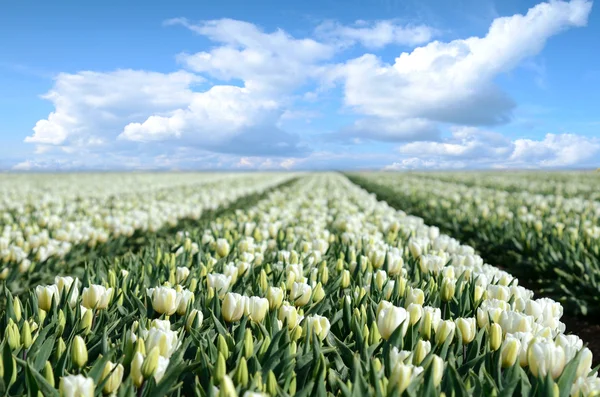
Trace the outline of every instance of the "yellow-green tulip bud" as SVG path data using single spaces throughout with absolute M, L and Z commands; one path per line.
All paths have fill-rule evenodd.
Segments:
M 296 394 L 297 383 L 296 376 L 295 374 L 294 374 L 288 388 L 288 392 L 291 396 L 292 395 Z
M 441 287 L 441 297 L 442 301 L 450 301 L 454 297 L 456 286 L 456 280 L 452 279 L 445 278 L 442 282 Z
M 416 346 L 414 350 L 413 361 L 414 365 L 420 365 L 424 358 L 430 353 L 431 349 L 431 343 L 428 341 L 423 340 L 419 340 L 416 345 Z
M 436 355 L 434 355 L 432 360 L 431 363 L 432 367 L 432 371 L 433 383 L 435 387 L 439 386 L 442 380 L 443 375 L 444 371 L 444 362 L 442 358 Z
M 217 338 L 217 348 L 218 352 L 222 354 L 225 358 L 228 358 L 230 353 L 229 350 L 225 337 L 221 334 L 219 334 Z
M 502 345 L 501 355 L 502 367 L 505 368 L 511 367 L 515 364 L 520 353 L 521 345 L 519 340 L 513 337 L 507 337 L 504 341 Z
M 116 288 L 117 284 L 117 277 L 115 272 L 113 269 L 109 269 L 108 274 L 108 283 L 110 287 Z
M 57 329 L 60 335 L 63 332 L 66 324 L 66 320 L 65 315 L 62 309 L 61 308 L 58 312 L 58 316 Z
M 185 327 L 188 332 L 189 332 L 193 329 L 198 329 L 202 326 L 203 320 L 203 313 L 200 311 L 196 309 L 192 309 L 189 314 L 187 318 Z
M 142 338 L 138 338 L 136 341 L 135 347 L 134 348 L 134 352 L 140 352 L 144 357 L 146 354 L 145 342 Z
M 251 330 L 247 329 L 246 329 L 244 334 L 243 353 L 243 358 L 244 356 L 247 360 L 248 359 L 253 356 L 254 352 L 254 345 L 253 336 Z
M 454 336 L 456 327 L 455 323 L 451 320 L 441 320 L 436 331 L 435 335 L 435 339 L 437 344 L 442 344 L 448 339 L 452 340 Z
M 290 344 L 290 353 L 291 355 L 295 355 L 297 352 L 297 343 L 294 341 L 293 340 Z
M 268 287 L 267 292 L 267 299 L 269 303 L 269 308 L 272 310 L 278 309 L 281 305 L 283 300 L 283 289 L 275 287 Z
M 51 387 L 55 387 L 55 381 L 54 374 L 51 363 L 48 361 L 46 361 L 43 370 L 43 375 L 45 379 L 49 384 Z
M 81 319 L 79 325 L 80 329 L 84 335 L 88 335 L 91 331 L 93 322 L 94 314 L 92 309 L 87 309 L 89 310 L 86 310 Z
M 31 329 L 28 321 L 24 321 L 21 332 L 21 342 L 24 348 L 27 349 L 32 345 L 33 341 L 31 331 Z
M 219 388 L 219 392 L 218 397 L 238 397 L 238 395 L 234 385 L 233 382 L 229 376 L 225 375 L 224 375 L 220 381 Z
M 474 317 L 472 318 L 459 318 L 455 320 L 456 325 L 460 331 L 462 339 L 463 344 L 467 344 L 473 341 L 475 337 L 476 333 L 476 321 Z
M 19 330 L 17 325 L 13 321 L 12 319 L 9 319 L 9 322 L 7 326 L 5 336 L 7 340 L 9 346 L 13 351 L 21 346 L 21 339 Z
M 55 356 L 56 360 L 60 359 L 65 352 L 67 348 L 65 343 L 63 339 L 61 338 L 59 338 L 56 345 Z
M 325 266 L 321 272 L 320 277 L 321 282 L 325 285 L 326 284 L 327 284 L 329 277 L 329 269 L 326 267 Z
M 188 288 L 191 292 L 195 292 L 197 289 L 198 284 L 198 280 L 196 278 L 192 278 L 190 282 L 189 288 Z
M 271 370 L 270 370 L 267 375 L 266 388 L 267 393 L 272 396 L 278 395 L 277 394 L 277 380 L 273 371 Z
M 81 336 L 76 335 L 73 340 L 71 347 L 71 358 L 73 362 L 77 368 L 82 368 L 87 363 L 88 359 L 88 353 L 87 348 L 85 342 Z
M 263 340 L 258 352 L 259 359 L 260 357 L 261 359 L 264 355 L 266 353 L 271 341 L 271 338 L 267 335 L 266 335 Z
M 343 270 L 341 274 L 341 286 L 342 288 L 346 288 L 350 286 L 351 279 L 349 270 Z
M 372 321 L 369 334 L 369 344 L 372 345 L 377 344 L 381 341 L 381 337 L 376 321 Z
M 219 352 L 216 365 L 214 369 L 214 373 L 213 375 L 216 381 L 220 382 L 226 374 L 226 360 L 222 353 L 220 352 Z
M 375 358 L 374 360 L 373 358 L 373 366 L 374 370 L 378 373 L 382 370 L 383 366 L 381 361 L 379 358 Z
M 144 381 L 144 377 L 142 372 L 142 368 L 144 360 L 144 356 L 140 352 L 136 352 L 132 361 L 131 366 L 131 377 L 134 383 L 137 388 L 141 387 Z
M 269 287 L 267 274 L 265 270 L 263 269 L 261 269 L 259 279 L 259 285 L 262 291 L 266 291 L 268 287 Z
M 321 283 L 319 281 L 313 290 L 313 300 L 315 303 L 319 302 L 325 297 L 325 293 Z
M 43 324 L 46 318 L 47 314 L 46 310 L 40 309 L 38 311 L 39 324 Z
M 22 305 L 20 300 L 19 297 L 15 297 L 13 300 L 13 308 L 16 320 L 18 321 L 16 322 L 20 322 L 22 318 Z
M 480 286 L 476 285 L 474 289 L 474 300 L 475 302 L 479 302 L 482 298 L 484 294 L 485 290 Z
M 502 341 L 502 329 L 500 325 L 496 323 L 492 323 L 489 327 L 488 329 L 489 339 L 489 345 L 491 350 L 494 351 L 498 350 L 500 348 Z
M 144 378 L 144 379 L 148 379 L 153 376 L 156 371 L 158 364 L 160 353 L 158 346 L 153 347 L 145 358 L 141 367 L 141 372 Z
M 111 394 L 115 393 L 121 384 L 124 370 L 123 366 L 120 364 L 116 364 L 109 361 L 105 364 L 103 372 L 101 376 L 101 382 L 106 379 L 103 389 L 104 394 Z
M 248 385 L 249 380 L 249 376 L 246 359 L 243 356 L 238 363 L 234 377 L 236 384 L 243 385 L 241 386 L 245 387 Z

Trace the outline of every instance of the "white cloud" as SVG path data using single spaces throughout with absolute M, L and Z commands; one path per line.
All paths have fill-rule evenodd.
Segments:
M 392 20 L 386 20 L 371 22 L 359 20 L 352 26 L 346 26 L 334 21 L 327 21 L 318 26 L 316 30 L 317 35 L 327 41 L 333 42 L 338 46 L 344 47 L 359 43 L 368 48 L 373 49 L 378 49 L 390 44 L 394 44 L 411 46 L 425 43 L 429 41 L 436 33 L 435 29 L 425 25 L 402 25 Z
M 573 134 L 548 134 L 541 140 L 527 139 L 519 139 L 511 140 L 498 133 L 482 131 L 472 127 L 454 128 L 452 136 L 439 142 L 431 141 L 424 141 L 407 143 L 398 148 L 398 153 L 406 157 L 387 166 L 383 169 L 431 168 L 552 168 L 575 167 L 592 167 L 600 162 L 600 139 Z
M 96 142 L 104 137 L 114 139 L 122 128 L 129 122 L 145 118 L 157 113 L 172 111 L 190 102 L 193 95 L 190 85 L 203 81 L 200 77 L 184 71 L 167 74 L 134 70 L 119 70 L 112 72 L 101 72 L 85 71 L 74 74 L 61 73 L 56 77 L 54 87 L 42 97 L 52 102 L 56 110 L 46 118 L 37 122 L 32 136 L 26 137 L 25 142 L 38 144 L 63 145 L 73 140 L 82 139 L 86 141 Z
M 514 145 L 514 150 L 508 161 L 519 163 L 536 163 L 543 167 L 561 167 L 582 164 L 600 154 L 600 139 L 587 137 L 574 134 L 547 134 L 543 140 L 519 139 L 515 140 Z M 596 160 L 595 165 L 599 164 Z
M 296 88 L 316 73 L 316 66 L 319 62 L 329 59 L 334 53 L 334 47 L 308 38 L 300 39 L 293 38 L 282 30 L 266 33 L 253 24 L 246 22 L 228 19 L 209 21 L 193 24 L 184 19 L 169 20 L 167 24 L 180 24 L 222 45 L 207 52 L 203 51 L 193 54 L 181 54 L 177 57 L 182 63 L 195 72 L 204 73 L 221 80 L 241 80 L 246 88 L 254 92 L 271 94 L 285 93 Z
M 592 4 L 590 0 L 572 0 L 571 2 L 555 1 L 539 4 L 529 10 L 526 15 L 518 15 L 494 19 L 485 38 L 473 37 L 447 42 L 434 41 L 409 53 L 405 52 L 395 59 L 394 64 L 385 64 L 374 54 L 367 54 L 352 60 L 332 71 L 329 78 L 344 80 L 345 103 L 360 113 L 373 117 L 401 119 L 421 118 L 433 121 L 472 125 L 488 125 L 509 122 L 515 103 L 494 84 L 494 78 L 501 73 L 511 70 L 522 61 L 540 52 L 548 38 L 570 27 L 585 26 Z

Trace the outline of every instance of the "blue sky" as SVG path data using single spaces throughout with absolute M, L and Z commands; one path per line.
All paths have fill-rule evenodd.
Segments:
M 600 100 L 600 56 L 597 50 L 600 22 L 597 11 L 590 1 L 459 1 L 326 0 L 298 2 L 258 1 L 249 6 L 243 1 L 199 2 L 184 1 L 22 2 L 0 5 L 0 170 L 135 169 L 261 169 L 562 168 L 587 168 L 600 166 L 600 119 L 597 110 Z

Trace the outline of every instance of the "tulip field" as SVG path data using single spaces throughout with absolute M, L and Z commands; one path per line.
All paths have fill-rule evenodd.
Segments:
M 481 173 L 208 173 L 0 174 L 0 394 L 10 396 L 221 396 L 225 397 L 290 396 L 600 396 L 600 384 L 591 349 L 561 321 L 563 314 L 595 316 L 600 308 L 600 198 L 596 190 L 600 177 L 591 174 Z

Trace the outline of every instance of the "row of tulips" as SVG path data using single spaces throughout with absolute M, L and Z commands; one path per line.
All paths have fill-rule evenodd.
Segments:
M 363 173 L 350 176 L 354 181 L 377 193 L 379 197 L 438 226 L 451 235 L 474 246 L 487 259 L 508 269 L 529 285 L 564 304 L 570 313 L 597 316 L 600 305 L 600 202 L 576 197 L 568 198 L 532 194 L 526 191 L 514 192 L 468 185 L 436 179 L 435 174 L 426 176 L 394 173 Z M 544 174 L 538 174 L 539 178 L 545 178 Z M 444 178 L 448 179 L 450 174 L 445 174 Z
M 38 175 L 7 175 L 0 197 L 0 279 L 21 280 L 23 275 L 36 272 L 36 267 L 50 260 L 63 260 L 75 247 L 86 247 L 76 254 L 81 255 L 111 241 L 130 239 L 135 233 L 156 232 L 167 225 L 173 227 L 183 219 L 199 220 L 204 211 L 214 210 L 228 205 L 241 197 L 264 191 L 292 177 L 292 174 L 188 174 L 80 174 L 50 175 L 43 179 Z M 91 183 L 97 183 L 92 187 L 97 194 L 93 195 Z
M 588 396 L 600 392 L 600 381 L 591 366 L 592 355 L 577 336 L 567 335 L 561 321 L 562 305 L 549 299 L 536 299 L 509 274 L 485 263 L 472 249 L 424 224 L 423 220 L 394 209 L 338 174 L 307 175 L 290 185 L 274 191 L 252 208 L 223 215 L 213 220 L 207 228 L 188 228 L 173 236 L 174 245 L 155 242 L 132 259 L 103 260 L 87 267 L 82 278 L 57 277 L 52 285 L 39 285 L 22 299 L 7 294 L 8 305 L 0 317 L 2 331 L 0 389 L 7 395 L 82 396 L 114 395 L 119 396 L 354 396 L 525 395 Z
M 482 171 L 480 172 L 411 172 L 411 175 L 421 178 L 427 178 L 477 187 L 484 187 L 502 190 L 513 193 L 519 193 L 525 191 L 535 194 L 567 197 L 577 197 L 589 200 L 600 200 L 600 191 L 596 188 L 600 182 L 600 172 L 565 171 L 561 172 L 521 171 Z

